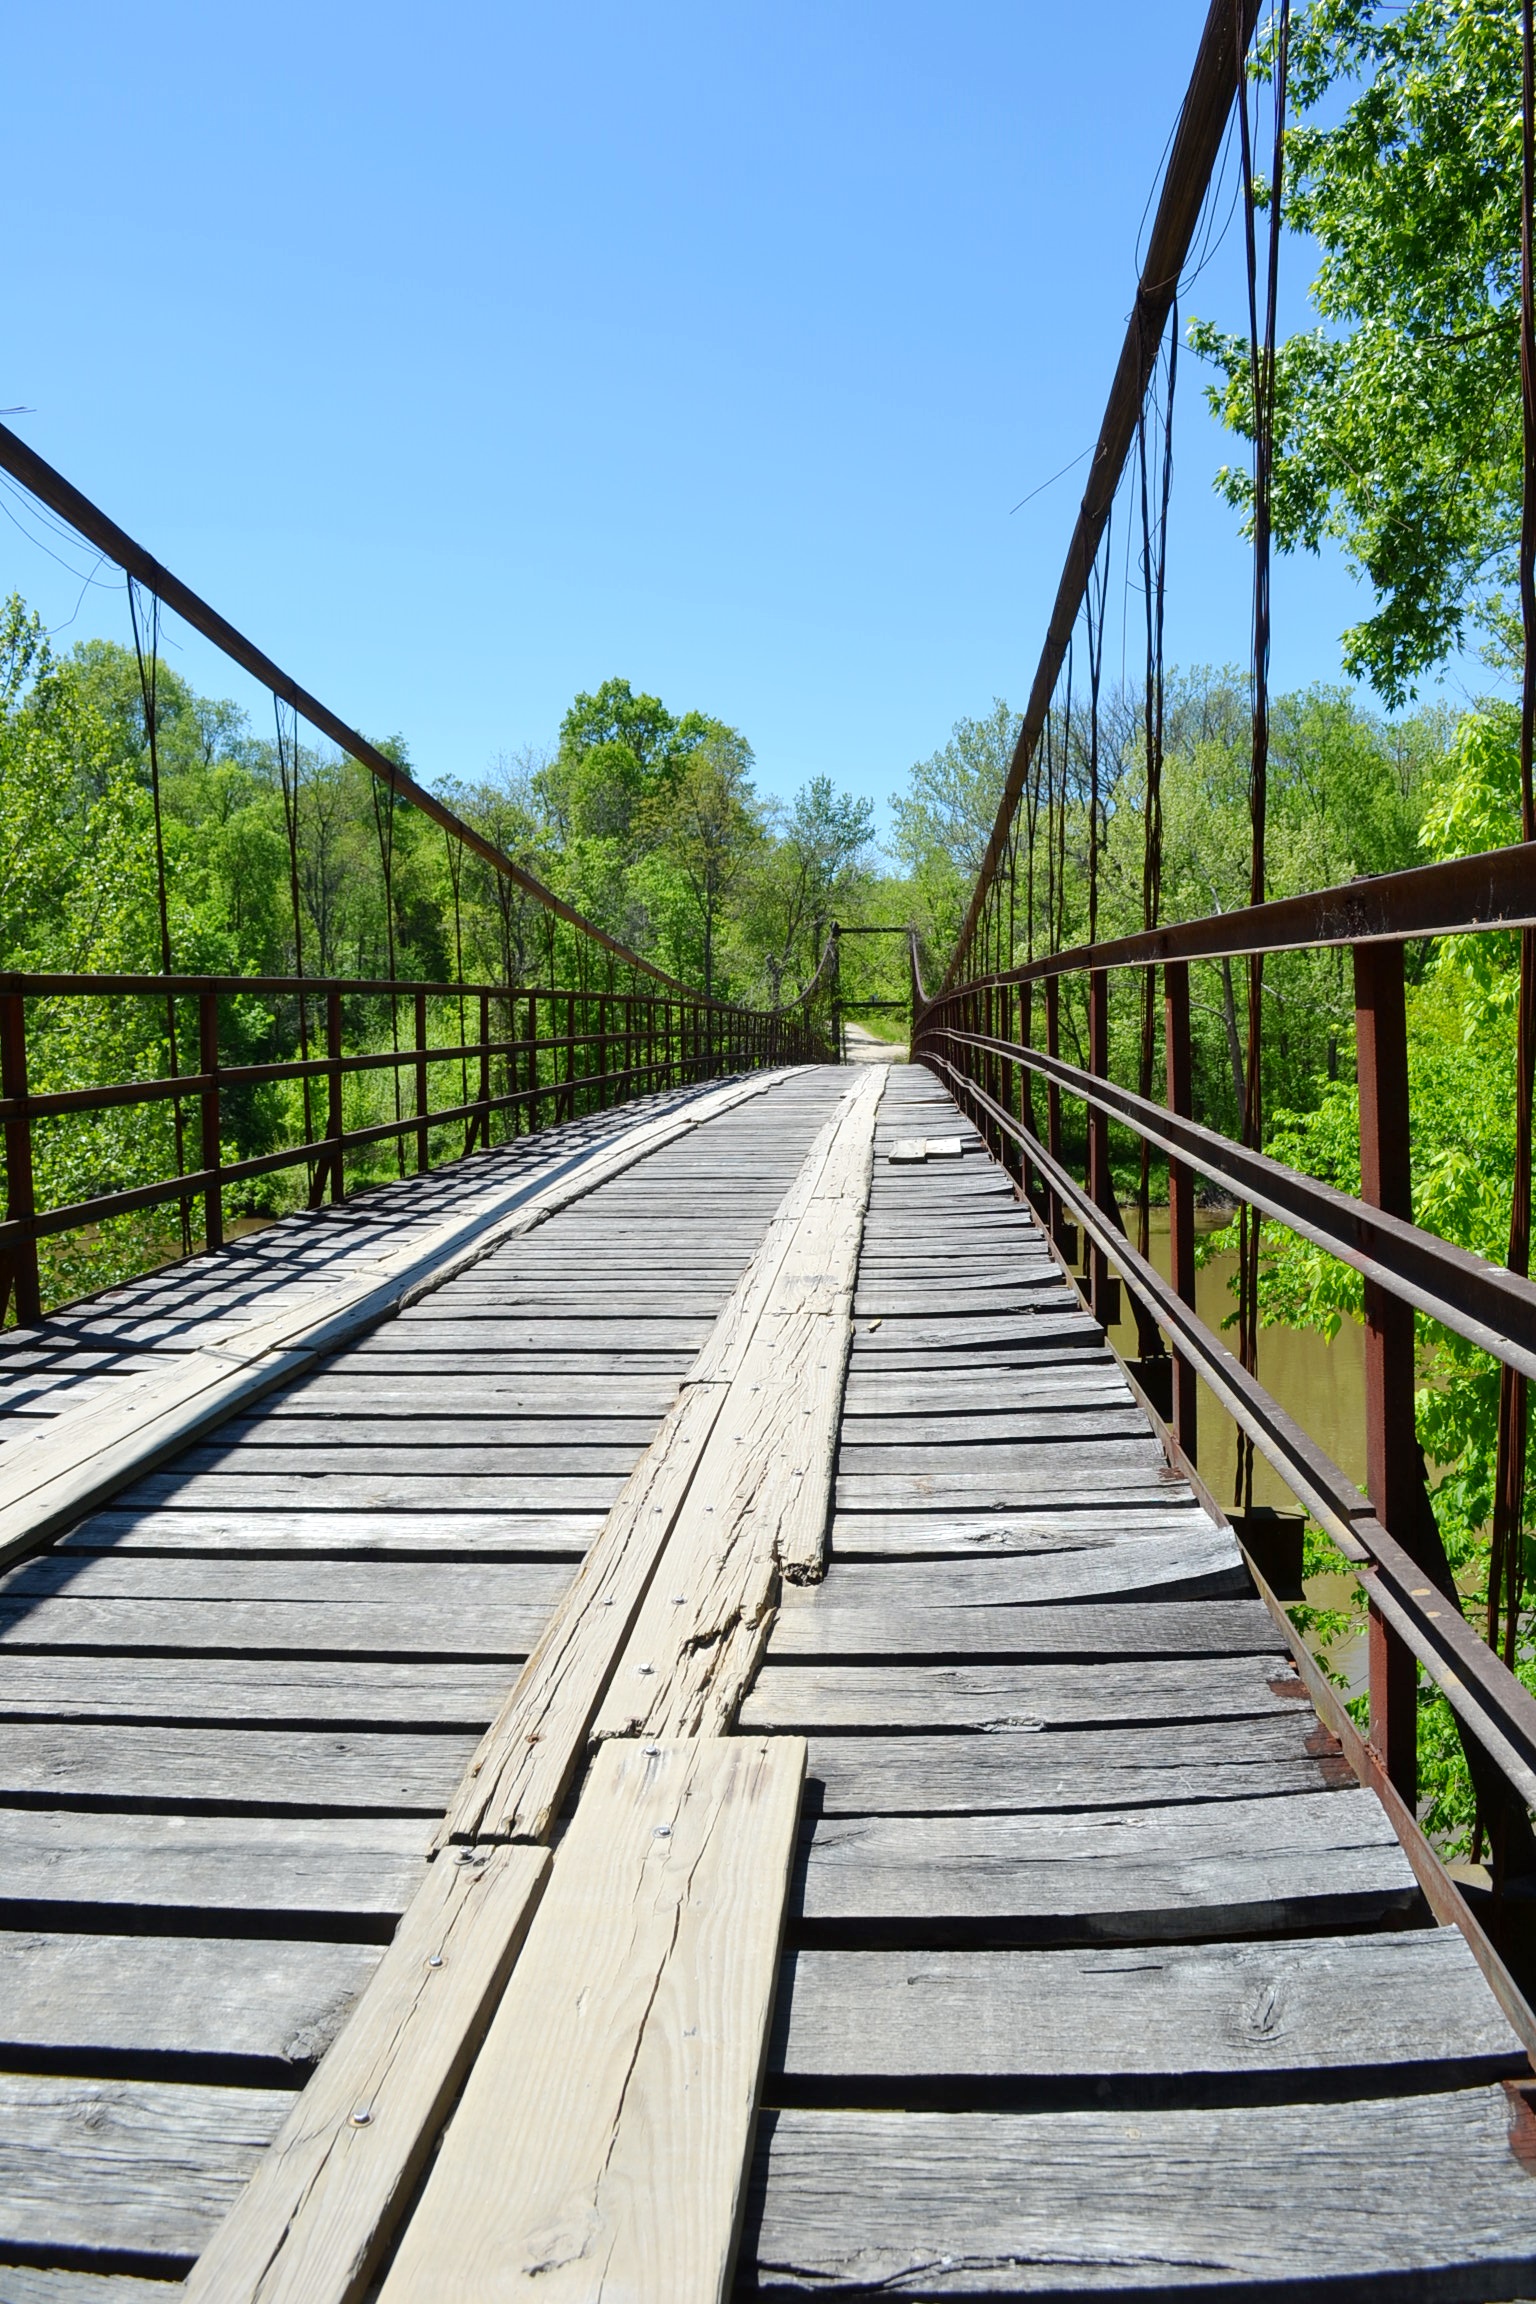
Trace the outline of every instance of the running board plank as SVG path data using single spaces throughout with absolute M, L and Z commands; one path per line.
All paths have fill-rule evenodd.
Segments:
M 529 1926 L 551 1865 L 547 1850 L 520 1846 L 456 1851 L 430 1866 L 373 1978 L 235 2205 L 191 2273 L 183 2292 L 188 2304 L 357 2304 L 366 2292 L 486 2028 Z
M 721 1735 L 730 1730 L 761 1660 L 777 1609 L 781 1574 L 796 1582 L 816 1581 L 823 1571 L 840 1409 L 852 1330 L 852 1295 L 871 1171 L 876 1108 L 885 1082 L 884 1071 L 867 1076 L 849 1101 L 838 1139 L 718 1414 L 662 1559 L 597 1715 L 594 1737 Z
M 596 1716 L 650 1593 L 665 1613 L 678 1586 L 671 1568 L 675 1529 L 691 1520 L 714 1524 L 705 1499 L 689 1503 L 706 1464 L 711 1499 L 730 1462 L 749 1476 L 764 1463 L 764 1448 L 720 1441 L 723 1416 L 731 1432 L 773 1418 L 765 1460 L 781 1476 L 753 1523 L 754 1538 L 767 1530 L 766 1569 L 747 1594 L 712 1609 L 736 1628 L 735 1646 L 694 1710 L 689 1732 L 727 1726 L 736 1704 L 707 1701 L 716 1688 L 743 1688 L 758 1662 L 778 1584 L 772 1549 L 777 1531 L 800 1563 L 815 1559 L 824 1534 L 851 1293 L 873 1139 L 874 1111 L 885 1078 L 865 1076 L 848 1091 L 819 1132 L 745 1272 L 686 1377 L 680 1397 L 627 1483 L 504 1705 L 482 1739 L 438 1833 L 437 1847 L 464 1840 L 546 1838 L 587 1746 Z M 831 1402 L 817 1419 L 783 1390 L 787 1353 L 796 1367 L 812 1354 Z M 736 1551 L 750 1571 L 763 1553 L 759 1542 Z M 790 1480 L 786 1446 L 807 1469 L 805 1479 Z M 806 1299 L 822 1309 L 788 1314 Z
M 380 2304 L 594 2303 L 599 2297 L 668 2298 L 668 2304 L 717 2304 L 727 2293 L 738 2235 L 795 1844 L 805 1759 L 803 1739 L 738 1737 L 661 1745 L 609 1744 L 598 1756 L 555 1860 L 550 1885 L 381 2292 Z

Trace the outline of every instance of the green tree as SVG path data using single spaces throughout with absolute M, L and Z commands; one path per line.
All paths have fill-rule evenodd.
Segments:
M 1297 118 L 1286 139 L 1286 220 L 1322 250 L 1311 297 L 1321 324 L 1284 342 L 1277 358 L 1274 534 L 1282 547 L 1315 549 L 1335 537 L 1375 591 L 1375 610 L 1344 635 L 1345 667 L 1399 704 L 1424 673 L 1475 632 L 1499 654 L 1508 644 L 1520 491 L 1518 312 L 1521 60 L 1516 0 L 1311 0 L 1293 23 L 1291 87 Z M 1228 427 L 1251 438 L 1252 408 L 1247 340 L 1197 321 L 1190 341 L 1224 373 L 1210 400 Z M 1231 504 L 1252 510 L 1248 470 L 1226 467 L 1217 482 Z
M 893 851 L 909 872 L 918 922 L 932 951 L 945 953 L 954 945 L 997 812 L 1020 721 L 1003 700 L 997 698 L 984 718 L 957 720 L 947 742 L 926 760 L 911 767 L 906 791 L 892 797 Z
M 752 753 L 742 736 L 715 726 L 654 795 L 646 818 L 658 861 L 675 874 L 698 932 L 701 960 L 701 984 L 706 997 L 716 996 L 721 924 L 727 901 L 747 870 L 764 837 L 762 817 L 751 782 Z

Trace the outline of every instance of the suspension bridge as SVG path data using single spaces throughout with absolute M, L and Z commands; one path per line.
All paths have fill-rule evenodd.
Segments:
M 1464 1616 L 1427 1499 L 1412 1417 L 1416 1312 L 1495 1356 L 1509 1405 L 1499 1492 L 1519 1491 L 1536 1288 L 1413 1223 L 1402 953 L 1412 939 L 1519 930 L 1530 992 L 1536 853 L 1529 845 L 1266 903 L 1259 805 L 1250 909 L 1176 924 L 1159 918 L 1153 812 L 1142 932 L 1062 948 L 1054 712 L 1067 648 L 1093 605 L 1107 513 L 1137 450 L 1148 517 L 1168 504 L 1151 411 L 1178 280 L 1234 109 L 1248 156 L 1250 1 L 1214 0 L 1167 161 L 1137 297 L 1010 777 L 959 944 L 940 982 L 912 937 L 909 1050 L 871 1041 L 834 936 L 812 982 L 772 1014 L 706 999 L 600 931 L 301 687 L 8 431 L 0 463 L 140 588 L 202 633 L 548 918 L 548 974 L 515 984 L 187 974 L 39 976 L 0 975 L 0 1286 L 0 2304 L 429 2304 L 783 2295 L 1515 2298 L 1536 2295 L 1536 1703 Z M 1255 1093 L 1230 1138 L 1192 1107 L 1190 972 L 1318 947 L 1348 953 L 1355 985 L 1362 1190 L 1328 1188 L 1266 1154 Z M 1368 1488 L 1358 1489 L 1262 1385 L 1248 1240 L 1283 1224 L 1364 1278 Z M 1369 1602 L 1369 1721 L 1357 1721 L 1296 1627 L 1297 1526 L 1252 1501 L 1257 1456 L 1353 1565 Z M 38 1088 L 27 1065 L 37 1018 L 139 1003 L 166 1019 L 164 1075 Z M 173 1109 L 167 1173 L 70 1201 L 40 1190 L 37 1143 L 103 1112 Z M 1485 1888 L 1449 1866 L 1422 1829 L 1415 1725 L 1421 1686 L 1450 1700 L 1493 1859 Z M 39 1248 L 151 1206 L 180 1212 L 186 1255 L 63 1304 Z M 1196 1312 L 1192 1221 L 1198 1176 L 1248 1211 L 1237 1352 Z M 303 1135 L 240 1162 L 224 1153 L 225 1100 L 275 1080 L 303 1087 Z M 1242 1436 L 1240 1506 L 1201 1480 L 1200 1423 L 1216 1403 Z M 225 1222 L 231 1193 L 286 1168 L 306 1205 L 254 1232 Z M 230 1061 L 233 1001 L 286 1014 L 295 1053 Z M 1168 1170 L 1170 1273 L 1148 1255 L 1144 1192 L 1150 1159 Z M 1111 1002 L 1143 1027 L 1136 1084 L 1110 1072 Z M 1139 1212 L 1117 1202 L 1110 1130 L 1145 1151 Z M 398 1172 L 358 1190 L 362 1157 L 384 1144 Z M 1108 1341 L 1126 1299 L 1139 1335 L 1133 1358 Z

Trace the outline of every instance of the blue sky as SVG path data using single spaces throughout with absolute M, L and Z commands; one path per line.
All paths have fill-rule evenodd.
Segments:
M 423 776 L 476 778 L 497 754 L 550 742 L 572 693 L 613 674 L 739 725 L 756 749 L 761 788 L 786 795 L 815 772 L 882 801 L 960 716 L 1027 693 L 1083 474 L 1009 509 L 1093 440 L 1134 284 L 1136 236 L 1204 19 L 1204 0 L 1078 7 L 860 0 L 466 5 L 451 11 L 272 0 L 260 10 L 85 1 L 11 14 L 6 42 L 12 318 L 0 400 L 32 409 L 14 427 L 305 683 L 372 735 L 402 734 Z M 1246 657 L 1247 559 L 1209 480 L 1224 451 L 1185 361 L 1169 588 L 1169 655 L 1182 662 Z M 1338 632 L 1360 609 L 1343 568 L 1307 560 L 1278 572 L 1274 669 L 1279 684 L 1338 676 Z M 0 576 L 62 625 L 80 583 L 0 522 Z M 1236 228 L 1189 298 L 1194 311 L 1239 323 Z M 201 687 L 258 700 L 189 634 L 176 661 Z M 92 591 L 61 638 L 126 630 L 120 594 Z

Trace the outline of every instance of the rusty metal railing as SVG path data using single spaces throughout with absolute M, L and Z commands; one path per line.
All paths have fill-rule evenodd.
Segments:
M 1412 940 L 1536 924 L 1536 847 L 1518 846 L 1066 951 L 925 995 L 913 939 L 913 1054 L 946 1084 L 1037 1210 L 1065 1268 L 1068 1227 L 1082 1227 L 1087 1303 L 1109 1326 L 1123 1281 L 1137 1316 L 1143 1369 L 1165 1354 L 1172 1383 L 1141 1387 L 1173 1462 L 1199 1485 L 1197 1388 L 1201 1380 L 1357 1571 L 1368 1601 L 1369 1725 L 1362 1738 L 1273 1591 L 1262 1550 L 1233 1513 L 1256 1575 L 1318 1704 L 1362 1778 L 1381 1793 L 1435 1910 L 1460 1922 L 1533 2045 L 1536 2022 L 1416 1820 L 1418 1671 L 1422 1669 L 1452 1706 L 1481 1808 L 1494 1827 L 1501 1888 L 1536 1883 L 1536 1701 L 1466 1620 L 1430 1503 L 1415 1428 L 1415 1313 L 1423 1313 L 1526 1377 L 1536 1374 L 1536 1285 L 1414 1224 L 1403 945 Z M 1335 1189 L 1196 1121 L 1191 1106 L 1190 963 L 1324 945 L 1352 947 L 1362 1182 L 1359 1197 Z M 1194 1200 L 1197 1173 L 1360 1272 L 1364 1284 L 1367 1490 L 1363 1495 L 1195 1311 Z M 1165 1280 L 1125 1235 L 1109 1166 L 1111 1123 L 1126 1128 L 1168 1161 L 1171 1278 Z M 1161 971 L 1166 1100 L 1160 1103 L 1114 1082 L 1108 1067 L 1111 984 L 1129 975 L 1139 1002 Z M 1087 977 L 1087 1065 L 1063 1059 L 1057 1030 L 1062 979 Z M 1086 1116 L 1085 1174 L 1073 1174 L 1063 1147 L 1062 1098 L 1075 1099 Z
M 225 1240 L 225 1196 L 243 1183 L 303 1165 L 309 1205 L 344 1199 L 348 1159 L 378 1145 L 398 1144 L 398 1169 L 430 1170 L 433 1130 L 462 1129 L 453 1158 L 656 1091 L 759 1068 L 831 1059 L 833 1050 L 812 1022 L 811 986 L 794 1007 L 764 1013 L 676 992 L 637 974 L 628 989 L 440 983 L 343 978 L 213 976 L 0 974 L 0 1131 L 4 1147 L 6 1198 L 0 1229 L 0 1315 L 29 1326 L 43 1313 L 38 1242 L 148 1208 L 178 1204 L 187 1229 L 193 1202 L 202 1201 L 202 1241 L 212 1250 Z M 30 1082 L 28 1013 L 87 1003 L 148 1001 L 162 1022 L 169 1000 L 193 1023 L 181 1043 L 199 1051 L 195 1070 L 37 1090 Z M 38 1204 L 36 1131 L 106 1112 L 168 1105 L 195 1113 L 194 1164 L 146 1182 L 105 1188 L 49 1206 Z M 224 1158 L 223 1134 L 230 1092 L 299 1082 L 304 1112 L 293 1141 L 249 1157 Z M 234 1000 L 242 1003 L 247 1041 L 251 1002 L 271 1004 L 275 1037 L 308 1047 L 307 1015 L 324 1053 L 287 1055 L 265 1062 L 229 1062 L 226 1018 Z M 394 1116 L 347 1125 L 344 1083 L 381 1072 L 393 1085 Z M 444 1010 L 459 1024 L 455 1037 L 433 1039 Z M 452 1071 L 447 1101 L 436 1101 L 444 1066 Z

